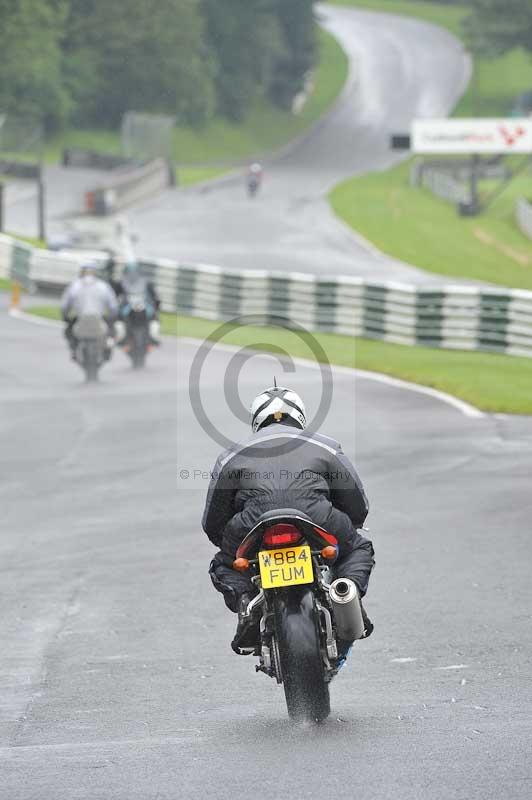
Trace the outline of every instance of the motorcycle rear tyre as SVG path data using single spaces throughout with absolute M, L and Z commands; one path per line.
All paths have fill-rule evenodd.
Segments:
M 99 343 L 96 341 L 90 340 L 83 343 L 83 365 L 87 383 L 98 382 L 99 362 Z
M 279 595 L 275 601 L 275 632 L 277 638 L 286 703 L 289 717 L 296 722 L 308 720 L 320 722 L 327 718 L 330 712 L 329 684 L 325 682 L 324 666 L 322 661 L 318 623 L 318 613 L 312 591 L 308 588 L 301 590 L 291 590 Z
M 131 354 L 132 364 L 134 369 L 139 369 L 143 368 L 145 364 L 147 345 L 147 336 L 146 331 L 142 328 L 138 327 L 133 329 L 132 334 Z

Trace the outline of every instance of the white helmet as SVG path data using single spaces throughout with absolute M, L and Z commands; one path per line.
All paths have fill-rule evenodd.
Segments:
M 98 266 L 95 262 L 87 261 L 82 264 L 80 268 L 80 277 L 91 276 L 96 276 L 98 270 Z
M 289 419 L 294 421 L 303 430 L 306 426 L 306 411 L 304 403 L 297 393 L 284 387 L 277 387 L 276 381 L 274 386 L 267 389 L 255 398 L 251 406 L 252 424 L 253 433 L 259 431 L 264 425 L 276 422 L 280 423 Z

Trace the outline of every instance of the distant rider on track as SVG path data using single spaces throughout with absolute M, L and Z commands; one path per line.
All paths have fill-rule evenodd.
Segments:
M 246 177 L 248 193 L 250 197 L 254 197 L 258 191 L 262 184 L 263 178 L 263 169 L 261 163 L 252 163 L 249 168 Z
M 75 322 L 82 316 L 97 316 L 107 323 L 109 330 L 109 338 L 106 355 L 109 360 L 112 350 L 112 343 L 114 335 L 114 322 L 116 318 L 118 307 L 115 294 L 108 284 L 97 277 L 97 266 L 91 262 L 81 266 L 80 276 L 69 285 L 64 291 L 61 302 L 61 309 L 62 317 L 66 324 L 64 334 L 70 348 L 72 359 L 76 360 L 76 350 L 78 342 L 74 332 Z
M 335 578 L 350 578 L 356 585 L 362 598 L 365 594 L 374 562 L 374 551 L 371 541 L 361 536 L 357 529 L 362 527 L 368 512 L 368 503 L 359 477 L 337 441 L 322 435 L 305 431 L 306 413 L 303 401 L 296 393 L 286 388 L 274 386 L 266 390 L 255 399 L 251 407 L 253 435 L 249 441 L 221 454 L 214 468 L 208 492 L 202 527 L 212 543 L 220 549 L 211 563 L 209 571 L 214 587 L 223 594 L 226 605 L 231 611 L 239 613 L 239 622 L 232 646 L 235 651 L 255 644 L 258 637 L 256 618 L 252 623 L 242 613 L 257 590 L 247 577 L 232 568 L 238 546 L 265 512 L 280 509 L 295 509 L 307 515 L 313 522 L 327 530 L 339 540 L 339 552 L 334 567 Z M 340 642 L 339 661 L 343 661 L 353 642 Z M 373 626 L 363 609 L 366 638 L 373 632 Z

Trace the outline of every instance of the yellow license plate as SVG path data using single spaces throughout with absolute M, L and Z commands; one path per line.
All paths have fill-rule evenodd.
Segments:
M 277 588 L 301 584 L 313 583 L 314 577 L 311 550 L 308 545 L 277 550 L 259 551 L 259 560 L 262 588 L 266 589 Z

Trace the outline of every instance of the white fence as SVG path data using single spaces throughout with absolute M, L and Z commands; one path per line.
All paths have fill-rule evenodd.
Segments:
M 517 201 L 516 210 L 516 220 L 519 227 L 523 234 L 532 240 L 532 206 L 528 201 L 522 198 Z
M 323 278 L 297 273 L 287 275 L 262 271 L 228 270 L 216 266 L 177 264 L 167 259 L 143 263 L 144 269 L 153 279 L 160 294 L 164 310 L 192 316 L 223 320 L 253 316 L 256 322 L 301 326 L 307 329 L 382 340 L 403 344 L 470 350 L 485 350 L 532 357 L 532 292 L 516 289 L 452 286 L 423 288 L 395 282 L 372 283 L 357 277 L 339 277 Z M 9 237 L 0 236 L 0 276 L 7 277 L 22 272 L 28 280 L 38 285 L 62 287 L 76 276 L 83 257 L 22 248 Z

